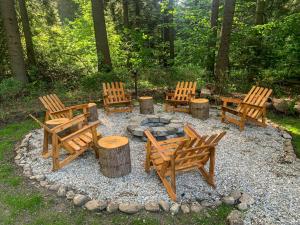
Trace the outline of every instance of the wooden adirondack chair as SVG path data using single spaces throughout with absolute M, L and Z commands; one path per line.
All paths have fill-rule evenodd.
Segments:
M 146 146 L 146 152 L 145 171 L 149 172 L 152 166 L 156 171 L 167 191 L 167 192 L 172 200 L 176 201 L 176 173 L 182 171 L 187 171 L 197 169 L 205 179 L 210 186 L 215 187 L 214 177 L 215 157 L 215 147 L 226 132 L 209 136 L 200 136 L 193 128 L 187 125 L 184 128 L 187 137 L 175 138 L 163 141 L 157 141 L 150 131 L 144 131 L 148 139 Z M 205 166 L 209 162 L 209 171 L 205 170 Z
M 75 117 L 68 122 L 50 129 L 36 118 L 31 115 L 30 116 L 44 128 L 44 134 L 47 138 L 44 138 L 44 143 L 42 155 L 45 159 L 46 158 L 52 157 L 53 167 L 53 172 L 61 168 L 69 163 L 78 157 L 90 148 L 94 148 L 96 158 L 99 158 L 98 152 L 96 147 L 98 139 L 101 138 L 101 134 L 97 133 L 96 129 L 100 122 L 98 121 L 82 126 L 86 119 L 86 115 L 80 115 Z M 59 133 L 76 125 L 81 128 L 67 135 L 62 137 Z M 52 150 L 48 151 L 48 135 L 51 135 L 52 141 Z M 68 154 L 61 157 L 60 153 L 63 148 Z
M 73 116 L 73 111 L 78 110 L 82 110 L 84 114 L 88 112 L 88 104 L 83 104 L 71 106 L 66 107 L 58 97 L 56 94 L 51 94 L 49 95 L 39 97 L 39 99 L 46 109 L 46 113 L 45 120 L 46 121 L 50 119 L 65 118 L 69 118 L 70 120 Z
M 243 100 L 240 99 L 223 97 L 220 99 L 223 101 L 221 121 L 224 122 L 230 122 L 235 124 L 239 126 L 241 132 L 243 131 L 245 126 L 246 121 L 251 121 L 261 126 L 265 127 L 266 125 L 265 121 L 266 115 L 266 103 L 268 99 L 272 92 L 272 89 L 265 88 L 256 86 L 253 86 L 249 92 Z M 228 103 L 233 103 L 238 105 L 235 109 L 227 106 Z M 235 115 L 241 119 L 239 120 L 235 118 L 230 117 L 226 114 L 227 112 Z
M 195 82 L 178 82 L 175 91 L 166 94 L 165 105 L 165 111 L 174 111 L 185 112 L 189 112 L 189 107 L 177 107 L 180 106 L 189 106 L 190 100 L 194 98 L 196 94 L 196 87 L 197 83 Z
M 107 113 L 116 112 L 132 112 L 133 108 L 131 97 L 131 95 L 125 93 L 125 87 L 124 83 L 120 82 L 113 82 L 109 83 L 103 83 L 103 96 L 104 108 Z

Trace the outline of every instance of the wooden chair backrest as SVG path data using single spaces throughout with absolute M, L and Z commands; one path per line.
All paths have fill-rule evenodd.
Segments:
M 188 141 L 186 141 L 180 145 L 178 147 L 175 152 L 175 169 L 178 170 L 184 170 L 195 167 L 198 167 L 202 165 L 205 165 L 208 160 L 209 160 L 211 152 L 221 139 L 226 133 L 227 132 L 220 132 L 222 133 L 212 135 L 210 136 L 202 136 L 198 135 L 202 138 L 197 138 L 191 139 Z
M 174 100 L 181 101 L 189 101 L 191 96 L 191 95 L 195 95 L 197 82 L 184 82 L 182 81 L 177 83 L 174 95 Z
M 272 89 L 270 89 L 262 87 L 257 86 L 253 86 L 246 96 L 243 100 L 242 102 L 261 107 L 264 106 L 268 99 L 272 93 Z M 253 108 L 246 114 L 249 116 L 253 118 L 256 118 L 260 116 L 262 112 L 262 110 Z M 238 107 L 238 111 L 242 111 L 243 108 L 242 105 L 239 105 Z
M 39 97 L 39 99 L 42 103 L 46 109 L 47 110 L 51 113 L 58 111 L 65 110 L 66 108 L 64 104 L 62 102 L 58 97 L 56 94 L 52 94 L 48 95 Z M 52 115 L 53 119 L 58 118 L 67 117 L 70 115 L 67 113 L 64 113 L 53 116 Z
M 106 96 L 106 100 L 110 103 L 126 101 L 127 99 L 126 95 L 125 94 L 125 89 L 124 91 L 125 86 L 124 83 L 120 82 L 112 82 L 110 83 L 103 83 L 103 95 Z

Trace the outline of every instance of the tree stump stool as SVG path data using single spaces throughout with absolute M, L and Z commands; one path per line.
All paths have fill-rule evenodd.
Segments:
M 94 122 L 98 120 L 98 112 L 96 103 L 89 103 L 88 106 L 88 110 L 89 114 L 88 118 L 88 122 Z
M 204 120 L 208 119 L 209 117 L 209 100 L 204 98 L 201 98 L 197 99 L 192 99 L 190 102 L 190 110 L 191 114 L 194 118 L 198 118 Z
M 140 114 L 154 114 L 154 111 L 153 98 L 148 96 L 144 96 L 139 98 L 140 110 Z
M 131 167 L 130 150 L 128 138 L 120 136 L 110 136 L 102 138 L 98 141 L 99 153 L 99 162 L 102 174 L 107 177 L 114 178 L 124 176 L 131 172 Z
M 45 123 L 49 129 L 51 129 L 62 124 L 66 123 L 70 121 L 70 119 L 66 118 L 57 118 L 59 119 L 54 119 L 46 121 Z M 45 132 L 44 137 L 44 144 L 46 140 L 47 141 L 49 141 L 46 143 L 51 144 L 52 144 L 52 136 L 47 132 Z M 65 130 L 58 133 L 61 137 L 68 135 L 70 132 L 70 130 L 68 129 Z

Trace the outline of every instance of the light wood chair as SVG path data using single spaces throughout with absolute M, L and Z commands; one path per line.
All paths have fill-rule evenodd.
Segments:
M 106 112 L 106 113 L 117 112 L 132 112 L 133 108 L 132 102 L 131 95 L 125 93 L 125 87 L 124 83 L 120 82 L 112 82 L 110 83 L 103 83 L 103 98 L 104 108 Z
M 272 89 L 265 88 L 263 87 L 253 86 L 249 92 L 243 100 L 235 98 L 222 97 L 221 99 L 223 102 L 221 120 L 223 122 L 230 122 L 235 124 L 240 127 L 240 131 L 244 131 L 245 124 L 247 121 L 251 121 L 258 125 L 265 127 L 266 125 L 265 121 L 266 115 L 266 103 L 272 92 Z M 237 105 L 236 108 L 228 107 L 228 103 L 233 103 Z M 225 113 L 228 113 L 236 115 L 236 118 L 230 117 Z
M 46 113 L 45 120 L 46 121 L 50 119 L 67 118 L 71 119 L 72 117 L 73 119 L 73 112 L 77 110 L 81 110 L 84 114 L 88 112 L 88 104 L 83 104 L 71 106 L 66 107 L 59 98 L 56 94 L 52 94 L 48 95 L 39 97 L 39 99 L 43 105 L 46 109 Z
M 163 141 L 157 141 L 150 131 L 145 131 L 145 135 L 147 136 L 145 169 L 148 174 L 150 168 L 154 168 L 156 171 L 166 189 L 168 194 L 172 200 L 176 201 L 176 173 L 183 171 L 198 170 L 210 186 L 215 187 L 214 177 L 215 157 L 215 147 L 226 132 L 221 133 L 208 136 L 200 136 L 191 126 L 187 125 L 184 128 L 186 137 L 175 138 Z M 209 162 L 209 171 L 205 170 L 205 166 Z
M 177 107 L 180 106 L 189 106 L 190 102 L 191 99 L 195 98 L 197 82 L 178 82 L 175 89 L 176 90 L 166 94 L 165 105 L 165 111 L 170 112 L 168 111 L 188 112 L 189 112 L 189 107 Z
M 86 115 L 80 115 L 75 117 L 68 122 L 50 129 L 36 118 L 31 115 L 30 116 L 44 128 L 44 134 L 47 137 L 50 135 L 52 139 L 52 150 L 48 151 L 48 139 L 49 138 L 44 138 L 44 143 L 43 150 L 42 154 L 43 158 L 47 158 L 52 157 L 53 167 L 53 172 L 63 167 L 73 161 L 87 150 L 93 147 L 97 159 L 99 157 L 97 149 L 97 141 L 101 138 L 101 134 L 97 133 L 96 129 L 100 122 L 100 121 L 93 122 L 88 125 L 84 125 L 84 121 L 86 120 Z M 79 129 L 78 129 L 65 136 L 60 136 L 61 132 L 78 125 Z M 61 151 L 62 149 L 66 151 L 67 155 L 61 156 Z

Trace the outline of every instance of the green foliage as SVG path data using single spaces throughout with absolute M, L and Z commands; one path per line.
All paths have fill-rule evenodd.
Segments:
M 9 99 L 9 100 L 17 96 L 22 90 L 22 83 L 19 81 L 13 78 L 6 78 L 8 79 L 3 79 L 0 84 L 0 98 L 3 99 Z
M 42 205 L 42 197 L 39 195 L 31 195 L 25 196 L 27 195 L 20 195 L 17 194 L 13 195 L 5 195 L 3 201 L 3 202 L 11 208 L 16 211 L 25 210 L 33 211 L 35 210 Z

